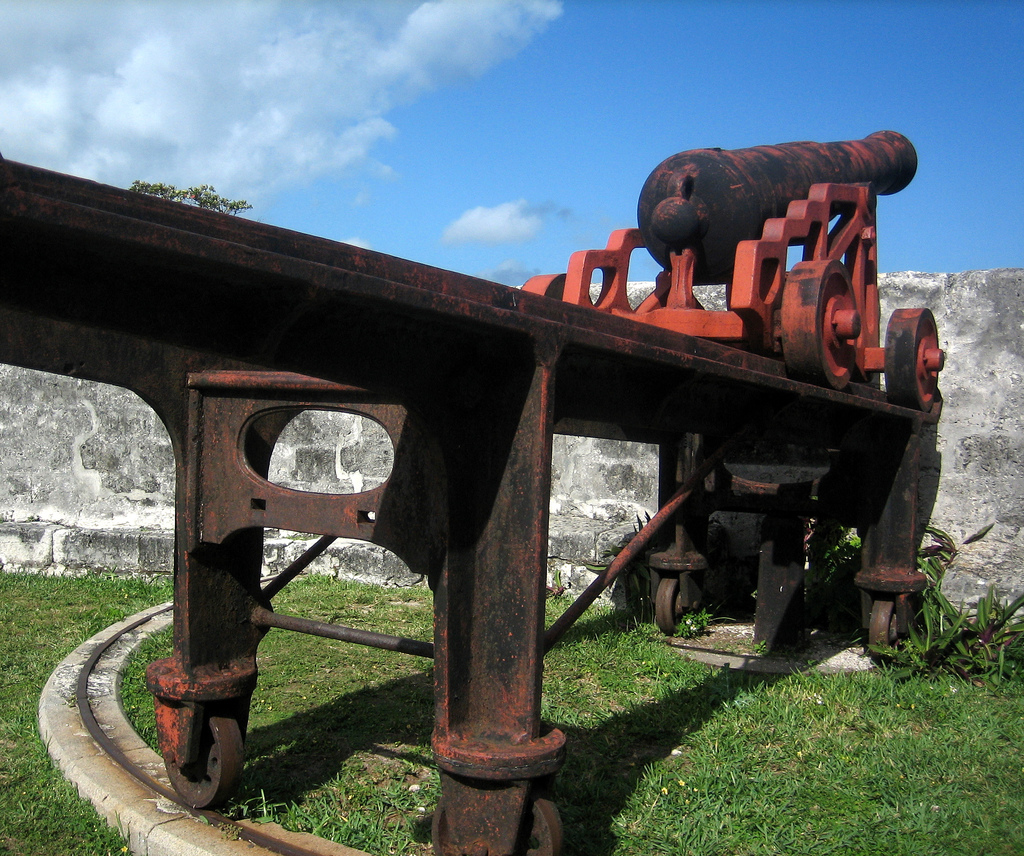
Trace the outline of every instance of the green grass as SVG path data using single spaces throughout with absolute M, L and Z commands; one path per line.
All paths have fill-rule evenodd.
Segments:
M 585 617 L 547 658 L 543 718 L 568 733 L 568 759 L 555 788 L 566 831 L 566 854 L 597 856 L 788 854 L 1018 854 L 1024 851 L 1024 756 L 1024 686 L 1012 682 L 998 692 L 955 680 L 895 680 L 886 673 L 762 678 L 694 665 L 663 644 L 651 627 L 626 625 L 621 615 L 596 612 Z M 247 769 L 233 813 L 323 835 L 373 853 L 429 853 L 429 819 L 439 792 L 428 746 L 433 715 L 430 664 L 424 660 L 271 630 L 261 646 L 260 675 L 247 746 Z M 44 679 L 66 652 L 100 628 L 169 595 L 131 580 L 59 580 L 0 576 L 0 602 L 5 623 L 1 683 L 3 754 L 0 758 L 0 852 L 118 854 L 124 845 L 55 773 L 35 733 L 35 704 Z M 427 592 L 373 589 L 318 578 L 294 583 L 275 602 L 284 611 L 428 639 L 432 615 Z M 151 702 L 140 682 L 145 660 L 166 654 L 167 637 L 155 638 L 127 675 L 126 705 L 152 740 Z
M 50 578 L 0 573 L 0 696 L 0 853 L 36 856 L 59 854 L 86 854 L 90 856 L 121 854 L 125 843 L 121 836 L 100 820 L 90 804 L 80 799 L 72 786 L 54 768 L 38 735 L 36 711 L 42 688 L 56 664 L 83 641 L 100 630 L 148 606 L 170 598 L 170 583 L 156 584 L 111 575 L 76 579 Z
M 556 796 L 566 828 L 566 854 L 717 854 L 1020 854 L 1024 845 L 1019 819 L 1024 811 L 1024 687 L 1013 683 L 998 693 L 959 681 L 895 680 L 885 673 L 767 678 L 695 665 L 664 645 L 652 627 L 629 625 L 621 614 L 596 612 L 585 617 L 547 657 L 543 718 L 568 734 L 568 760 L 557 781 Z M 432 712 L 430 664 L 419 659 L 274 631 L 261 643 L 261 675 L 250 726 L 247 772 L 233 814 L 271 820 L 375 853 L 429 854 L 429 816 L 439 796 L 429 749 Z M 431 614 L 427 592 L 382 590 L 313 578 L 293 584 L 274 604 L 283 611 L 429 639 Z M 143 690 L 138 696 L 141 717 L 152 719 Z M 143 660 L 166 653 L 157 639 Z M 552 619 L 566 601 L 551 601 Z

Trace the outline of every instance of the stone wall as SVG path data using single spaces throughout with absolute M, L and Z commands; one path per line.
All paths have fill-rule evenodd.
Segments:
M 926 306 L 933 310 L 947 357 L 940 381 L 944 404 L 936 445 L 937 452 L 929 476 L 933 484 L 921 492 L 935 497 L 930 520 L 960 541 L 989 525 L 993 527 L 984 538 L 964 548 L 950 575 L 947 588 L 953 598 L 973 600 L 993 585 L 1004 594 L 1024 593 L 1024 269 L 999 269 L 951 274 L 898 273 L 885 276 L 880 284 L 883 301 L 883 319 L 894 308 Z
M 169 440 L 156 415 L 138 398 L 124 390 L 0 365 L 0 567 L 50 572 L 102 568 L 123 572 L 165 572 L 171 567 L 173 470 Z M 991 524 L 988 536 L 963 550 L 947 583 L 952 597 L 972 599 L 994 584 L 1004 595 L 1024 591 L 1024 423 L 1024 269 L 1005 269 L 957 274 L 900 273 L 882 277 L 883 324 L 893 308 L 927 306 L 935 312 L 948 361 L 940 381 L 946 404 L 923 489 L 925 514 L 959 540 Z M 656 449 L 640 444 L 558 436 L 554 449 L 550 553 L 560 582 L 574 589 L 590 578 L 582 567 L 633 530 L 637 517 L 656 510 Z M 284 485 L 322 491 L 357 492 L 372 487 L 387 475 L 392 451 L 386 435 L 373 423 L 356 417 L 306 413 L 292 422 L 275 451 L 271 479 Z M 323 573 L 397 584 L 418 582 L 396 557 L 372 545 L 345 542 L 331 549 L 315 566 Z M 283 533 L 267 540 L 267 566 L 275 569 L 295 557 L 307 543 Z M 735 517 L 726 523 L 737 535 L 730 540 L 735 553 L 753 549 L 752 522 Z

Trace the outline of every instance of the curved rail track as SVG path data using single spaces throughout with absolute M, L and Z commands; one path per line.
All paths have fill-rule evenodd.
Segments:
M 315 846 L 305 847 L 248 825 L 236 822 L 215 811 L 194 808 L 185 804 L 170 785 L 159 780 L 133 761 L 117 742 L 104 730 L 93 708 L 89 682 L 106 654 L 124 637 L 171 610 L 171 604 L 150 611 L 124 626 L 98 645 L 79 670 L 74 697 L 81 719 L 93 740 L 111 760 L 146 788 L 158 796 L 175 804 L 182 812 L 200 820 L 230 837 L 239 839 L 283 856 L 323 856 L 324 850 Z M 360 851 L 350 850 L 354 855 Z

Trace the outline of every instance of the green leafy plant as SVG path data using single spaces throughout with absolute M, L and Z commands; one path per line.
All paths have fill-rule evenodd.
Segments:
M 703 607 L 700 611 L 685 614 L 680 620 L 676 633 L 676 638 L 695 638 L 701 636 L 714 621 L 716 617 L 707 609 Z
M 860 595 L 853 579 L 860 568 L 861 540 L 854 530 L 829 519 L 814 519 L 810 524 L 806 544 L 806 551 L 809 567 L 805 580 L 805 619 L 808 625 L 821 627 L 833 632 L 852 631 L 860 627 Z
M 895 647 L 881 646 L 871 649 L 884 661 L 892 665 L 900 675 L 921 674 L 952 674 L 976 684 L 996 685 L 1010 679 L 1024 677 L 1024 615 L 1019 614 L 1024 605 L 1024 594 L 1010 603 L 1003 603 L 992 586 L 972 610 L 953 604 L 941 590 L 942 581 L 959 550 L 950 534 L 929 526 L 927 533 L 931 540 L 919 552 L 919 567 L 928 579 L 916 621 L 909 629 L 908 637 Z M 964 540 L 965 545 L 981 539 L 988 531 L 989 527 Z
M 623 571 L 619 579 L 630 613 L 642 622 L 653 620 L 653 607 L 650 596 L 651 578 L 651 570 L 645 561 L 637 557 Z M 602 561 L 594 563 L 585 563 L 585 567 L 592 572 L 601 574 L 644 526 L 645 522 L 637 515 L 634 533 L 624 537 L 616 544 L 602 552 Z M 647 523 L 651 519 L 647 514 Z
M 251 210 L 253 206 L 244 200 L 230 200 L 217 194 L 214 187 L 205 184 L 185 189 L 179 189 L 173 185 L 135 180 L 130 187 L 131 191 L 192 205 L 205 209 L 236 215 L 242 211 Z

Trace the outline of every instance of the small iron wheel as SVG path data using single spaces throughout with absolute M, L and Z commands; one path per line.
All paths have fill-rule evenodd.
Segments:
M 872 606 L 869 630 L 869 645 L 876 647 L 890 647 L 897 641 L 898 633 L 894 604 L 893 600 L 877 599 Z
M 561 856 L 563 831 L 559 813 L 553 801 L 542 797 L 534 800 L 532 807 L 532 822 L 526 841 L 526 856 Z M 446 856 L 452 852 L 445 809 L 439 805 L 434 814 L 432 825 L 432 842 L 435 854 Z M 521 838 L 519 846 L 524 846 Z
M 788 373 L 792 376 L 827 385 L 842 390 L 850 381 L 857 364 L 857 341 L 861 333 L 861 321 L 848 271 L 840 261 L 805 261 L 796 264 L 787 276 L 781 302 L 781 333 L 783 356 Z
M 655 597 L 655 622 L 660 631 L 667 636 L 675 636 L 678 621 L 678 605 L 680 589 L 680 582 L 678 577 L 670 576 L 661 578 Z
M 195 808 L 204 808 L 224 803 L 237 790 L 244 764 L 244 742 L 238 720 L 232 717 L 211 716 L 205 725 L 198 758 L 195 762 L 181 766 L 167 762 L 165 766 L 172 784 L 185 803 Z
M 533 820 L 528 845 L 527 856 L 560 856 L 562 849 L 562 824 L 558 810 L 554 802 L 550 799 L 541 797 L 536 799 L 533 804 Z
M 930 410 L 937 396 L 937 381 L 944 362 L 944 355 L 939 346 L 936 322 L 929 309 L 901 309 L 893 312 L 887 325 L 885 355 L 885 375 L 886 397 L 891 403 L 926 412 Z

